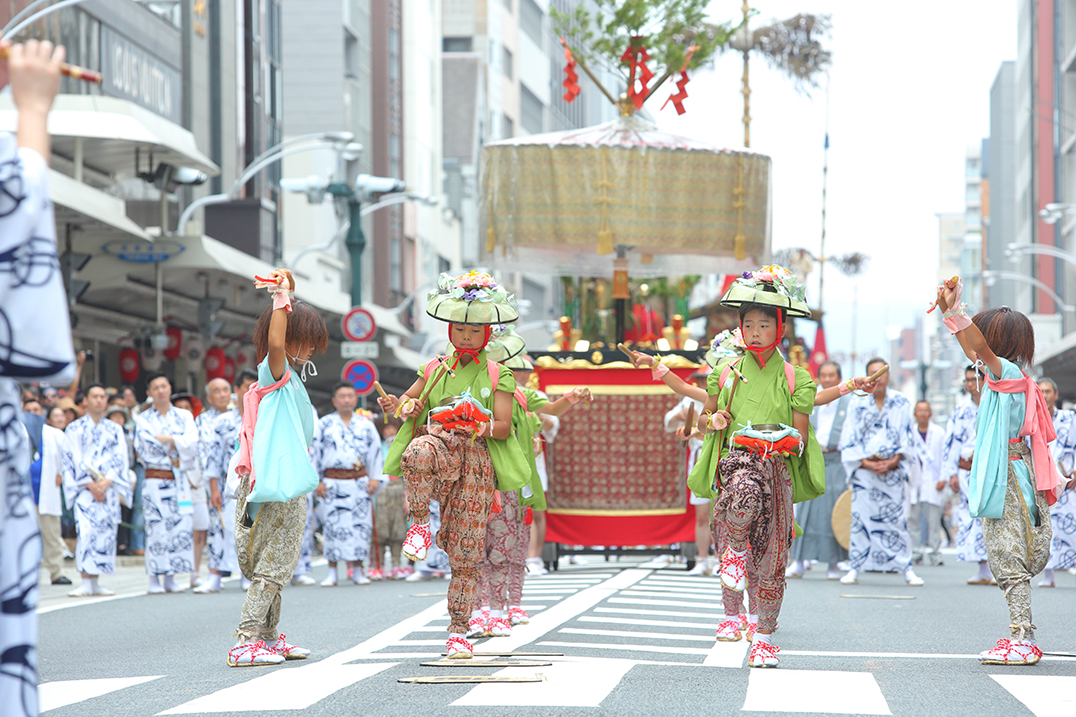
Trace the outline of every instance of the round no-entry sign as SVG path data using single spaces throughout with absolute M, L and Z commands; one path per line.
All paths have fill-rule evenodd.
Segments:
M 343 332 L 350 341 L 363 342 L 370 340 L 376 332 L 377 328 L 376 323 L 371 313 L 361 307 L 354 307 L 342 318 L 341 327 Z
M 341 373 L 341 379 L 352 384 L 359 396 L 364 396 L 369 394 L 374 390 L 373 385 L 378 379 L 378 373 L 375 365 L 364 359 L 355 359 L 345 364 Z

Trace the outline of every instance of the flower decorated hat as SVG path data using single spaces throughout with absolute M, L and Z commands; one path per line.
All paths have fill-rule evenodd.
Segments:
M 712 341 L 709 349 L 704 357 L 704 362 L 713 368 L 724 361 L 741 357 L 746 352 L 739 327 L 731 331 L 727 329 L 717 334 Z
M 518 320 L 518 313 L 512 297 L 490 274 L 472 271 L 457 277 L 444 273 L 439 278 L 437 288 L 428 294 L 427 314 L 436 319 L 449 323 L 480 325 L 493 325 L 509 323 Z
M 526 348 L 525 341 L 509 324 L 492 325 L 489 339 L 486 346 L 487 358 L 497 363 L 503 363 L 523 352 Z M 455 347 L 449 342 L 446 349 L 446 354 L 451 354 Z
M 778 265 L 770 265 L 753 272 L 744 272 L 732 285 L 720 301 L 721 305 L 732 308 L 738 308 L 746 304 L 760 304 L 769 305 L 782 310 L 787 317 L 811 318 L 812 313 L 805 300 L 805 288 L 799 285 L 795 277 L 786 269 Z
M 524 354 L 519 354 L 502 362 L 502 365 L 514 371 L 517 370 L 533 370 L 534 365 L 530 359 Z

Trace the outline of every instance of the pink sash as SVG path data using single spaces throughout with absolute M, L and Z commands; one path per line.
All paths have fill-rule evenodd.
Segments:
M 1058 467 L 1050 453 L 1047 443 L 1056 439 L 1051 412 L 1040 389 L 1033 379 L 1025 374 L 1019 379 L 994 379 L 987 374 L 986 384 L 995 392 L 1013 394 L 1024 392 L 1027 398 L 1024 421 L 1018 436 L 1031 438 L 1031 449 L 1034 462 L 1036 490 L 1045 492 L 1048 505 L 1053 505 L 1058 499 L 1062 491 L 1063 484 Z

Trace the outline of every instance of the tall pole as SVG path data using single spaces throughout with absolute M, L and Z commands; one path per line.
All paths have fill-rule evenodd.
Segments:
M 742 5 L 743 19 L 743 30 L 745 40 L 743 52 L 743 70 L 741 90 L 744 100 L 744 114 L 742 119 L 744 127 L 744 148 L 750 148 L 750 123 L 749 100 L 751 92 L 749 85 L 749 55 L 752 37 L 748 25 L 750 9 L 750 4 L 745 0 Z
M 366 244 L 366 239 L 361 226 L 362 220 L 361 201 L 358 188 L 343 182 L 332 182 L 326 188 L 326 192 L 336 198 L 347 198 L 349 213 L 349 226 L 345 241 L 349 256 L 351 279 L 350 291 L 352 306 L 360 306 L 362 302 L 362 257 Z
M 821 232 L 819 254 L 819 291 L 818 300 L 819 312 L 823 313 L 824 299 L 824 269 L 827 259 L 825 252 L 826 226 L 826 208 L 827 190 L 829 137 L 828 133 L 829 119 L 829 76 L 827 72 L 826 101 L 823 168 L 821 223 Z

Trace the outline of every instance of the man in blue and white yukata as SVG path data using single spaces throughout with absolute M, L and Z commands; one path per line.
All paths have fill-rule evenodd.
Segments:
M 236 503 L 234 495 L 229 496 L 225 490 L 228 466 L 237 449 L 243 414 L 243 401 L 248 388 L 258 380 L 254 371 L 244 370 L 237 377 L 235 386 L 223 388 L 229 400 L 234 387 L 237 408 L 221 411 L 210 424 L 199 430 L 203 473 L 209 492 L 209 525 L 207 541 L 209 580 L 192 591 L 198 594 L 217 593 L 223 588 L 221 582 L 223 575 L 239 572 L 235 538 Z M 225 379 L 214 379 L 206 388 L 210 404 L 214 405 L 214 392 L 216 392 L 216 406 L 222 402 L 220 395 L 222 388 L 214 383 Z
M 843 426 L 839 446 L 853 492 L 849 560 L 852 569 L 840 579 L 843 584 L 857 584 L 860 571 L 902 572 L 907 585 L 920 586 L 924 583 L 911 566 L 912 553 L 908 519 L 910 490 L 919 469 L 915 444 L 915 424 L 912 404 L 901 392 L 888 390 L 889 372 L 876 382 L 873 394 L 854 398 Z M 886 365 L 883 359 L 870 360 L 866 367 L 868 375 Z
M 153 404 L 135 418 L 135 449 L 145 468 L 146 479 L 143 494 L 146 540 L 145 564 L 149 580 L 148 594 L 184 591 L 174 581 L 175 574 L 193 572 L 193 508 L 188 471 L 197 470 L 198 452 L 198 432 L 191 412 L 171 405 L 172 388 L 167 377 L 160 373 L 148 376 L 148 392 Z M 163 586 L 159 580 L 164 575 Z
M 115 570 L 117 533 L 121 515 L 120 501 L 130 504 L 134 493 L 129 480 L 127 443 L 123 428 L 117 423 L 105 418 L 108 396 L 102 384 L 91 384 L 86 390 L 87 413 L 66 427 L 63 449 L 63 469 L 65 497 L 69 508 L 73 509 L 77 533 L 76 566 L 82 577 L 82 585 L 67 594 L 72 597 L 107 596 L 115 593 L 101 586 L 97 582 L 100 575 L 113 575 Z
M 372 420 L 356 413 L 357 393 L 350 383 L 340 383 L 334 388 L 333 401 L 335 412 L 322 418 L 317 425 L 311 449 L 311 459 L 321 481 L 315 492 L 322 502 L 324 554 L 329 564 L 328 575 L 321 586 L 329 587 L 338 584 L 337 563 L 346 561 L 355 584 L 367 584 L 371 581 L 365 575 L 361 564 L 369 555 L 373 522 L 372 497 L 381 485 L 384 461 L 381 449 L 381 439 Z
M 42 547 L 30 478 L 31 442 L 20 419 L 20 392 L 16 381 L 46 381 L 67 385 L 75 376 L 75 364 L 63 278 L 56 254 L 55 221 L 48 191 L 50 142 L 46 127 L 48 113 L 60 86 L 60 68 L 65 51 L 49 43 L 32 40 L 11 47 L 7 63 L 12 99 L 18 111 L 16 134 L 0 133 L 0 326 L 0 482 L 0 706 L 3 717 L 32 717 L 38 714 L 37 673 L 37 628 L 38 578 Z
M 959 496 L 954 511 L 957 527 L 957 561 L 978 562 L 978 572 L 966 580 L 969 585 L 995 585 L 996 582 L 990 572 L 980 518 L 971 518 L 969 505 L 968 488 L 975 444 L 975 426 L 984 378 L 972 365 L 965 369 L 964 387 L 970 399 L 957 405 L 949 419 L 946 429 L 942 476 L 950 481 L 950 488 Z
M 1053 414 L 1053 424 L 1057 438 L 1052 449 L 1052 455 L 1058 463 L 1066 488 L 1049 512 L 1053 534 L 1049 560 L 1038 587 L 1055 587 L 1055 570 L 1063 571 L 1076 568 L 1076 479 L 1073 475 L 1076 462 L 1076 412 L 1056 408 L 1058 393 L 1056 383 L 1050 378 L 1038 379 L 1038 385 Z

